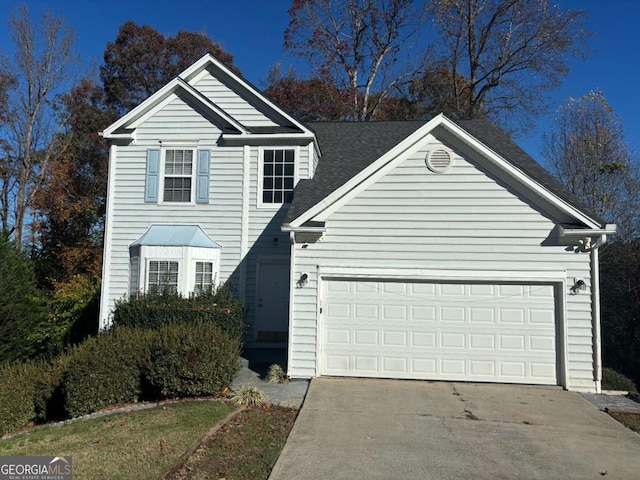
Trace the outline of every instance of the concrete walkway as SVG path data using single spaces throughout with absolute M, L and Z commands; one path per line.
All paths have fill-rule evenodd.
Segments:
M 633 411 L 637 410 L 640 414 L 640 403 L 633 400 L 634 399 L 629 398 L 623 394 L 603 394 L 583 393 L 582 396 L 588 401 L 603 411 L 616 410 L 628 410 Z
M 286 384 L 270 384 L 261 379 L 259 374 L 249 369 L 249 363 L 245 360 L 241 358 L 242 367 L 230 387 L 232 391 L 244 385 L 257 387 L 265 393 L 272 404 L 291 408 L 300 408 L 305 398 L 309 384 L 309 380 L 293 380 Z
M 466 479 L 483 480 L 512 479 L 640 479 L 640 436 L 620 424 L 576 393 L 553 388 L 502 385 L 382 380 L 317 378 L 311 381 L 307 397 L 283 451 L 270 476 L 270 480 L 359 479 Z

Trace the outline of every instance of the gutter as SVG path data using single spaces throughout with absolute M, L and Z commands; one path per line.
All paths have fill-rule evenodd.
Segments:
M 605 224 L 603 228 L 599 229 L 581 228 L 566 228 L 562 225 L 559 225 L 559 231 L 558 229 L 559 238 L 565 240 L 576 240 L 595 237 L 606 237 L 606 235 L 615 233 L 617 229 L 616 224 Z
M 294 331 L 293 327 L 294 317 L 295 274 L 296 268 L 296 257 L 295 253 L 296 249 L 295 234 L 293 231 L 289 231 L 290 241 L 290 256 L 289 289 L 289 309 L 288 328 L 287 355 L 287 362 L 286 371 L 289 378 L 291 379 L 293 351 L 293 345 L 292 336 Z
M 295 227 L 290 224 L 285 224 L 281 226 L 281 231 L 287 233 L 285 232 L 308 233 L 326 233 L 326 226 L 303 227 L 305 226 Z

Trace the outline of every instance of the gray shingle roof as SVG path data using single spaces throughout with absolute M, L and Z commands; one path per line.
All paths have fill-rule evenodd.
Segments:
M 322 156 L 313 179 L 300 181 L 296 187 L 293 201 L 286 216 L 285 223 L 292 221 L 336 190 L 420 127 L 426 123 L 425 121 L 393 121 L 389 122 L 309 122 L 305 125 L 315 132 Z
M 294 196 L 284 223 L 291 222 L 339 188 L 424 124 L 427 121 L 391 121 L 389 122 L 311 122 L 306 125 L 316 133 L 322 155 L 313 179 L 300 181 L 295 189 Z M 573 205 L 588 216 L 604 225 L 603 221 L 591 212 L 557 180 L 523 150 L 503 131 L 486 120 L 475 119 L 454 121 L 463 129 L 527 175 L 564 200 Z

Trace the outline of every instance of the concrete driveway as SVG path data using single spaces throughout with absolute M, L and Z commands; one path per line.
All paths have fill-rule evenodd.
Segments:
M 556 388 L 497 385 L 364 379 L 342 379 L 320 378 L 312 381 L 299 416 L 269 480 L 334 479 L 492 479 L 640 479 L 640 436 L 621 425 L 577 394 Z

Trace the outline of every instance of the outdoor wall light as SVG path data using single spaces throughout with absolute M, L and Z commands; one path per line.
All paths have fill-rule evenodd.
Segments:
M 298 288 L 302 288 L 307 283 L 308 279 L 308 274 L 304 273 L 300 276 L 300 277 L 296 283 L 296 284 Z
M 274 237 L 272 242 L 273 246 L 278 246 L 279 242 L 279 238 L 278 237 Z
M 570 289 L 571 295 L 575 295 L 579 293 L 579 291 L 583 291 L 586 290 L 586 283 L 581 279 L 575 279 L 575 283 L 574 284 Z

